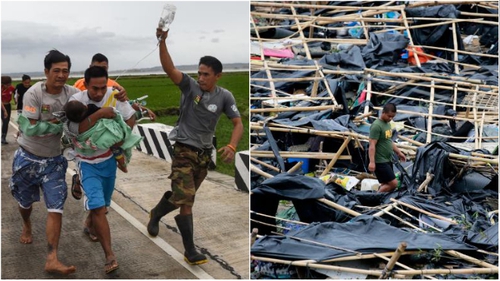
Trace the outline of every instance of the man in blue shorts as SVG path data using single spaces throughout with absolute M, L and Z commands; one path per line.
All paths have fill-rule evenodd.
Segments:
M 30 216 L 33 209 L 32 204 L 40 200 L 40 189 L 42 190 L 45 203 L 48 212 L 46 226 L 48 253 L 44 271 L 66 275 L 75 272 L 77 267 L 64 265 L 58 260 L 57 253 L 61 230 L 63 209 L 67 194 L 67 186 L 65 180 L 65 175 L 68 164 L 66 160 L 61 154 L 60 140 L 62 135 L 62 125 L 52 116 L 53 112 L 61 111 L 70 96 L 80 91 L 66 84 L 69 75 L 71 66 L 70 58 L 56 50 L 51 50 L 46 56 L 44 62 L 46 81 L 37 82 L 25 94 L 22 112 L 19 122 L 20 134 L 17 141 L 20 146 L 14 154 L 13 167 L 13 173 L 9 183 L 12 194 L 19 204 L 19 209 L 23 222 L 23 227 L 20 242 L 24 244 L 31 244 L 33 240 Z
M 105 265 L 104 267 L 106 274 L 118 269 L 118 264 L 111 247 L 111 237 L 109 224 L 106 217 L 106 207 L 110 206 L 112 194 L 114 190 L 117 168 L 117 164 L 112 151 L 109 149 L 98 149 L 94 152 L 83 155 L 76 151 L 76 159 L 78 163 L 83 189 L 86 196 L 85 205 L 85 209 L 90 211 L 85 223 L 86 225 L 85 229 L 89 234 L 94 234 L 104 250 L 105 258 Z M 113 88 L 107 87 L 108 73 L 104 68 L 97 66 L 91 66 L 85 72 L 84 77 L 87 90 L 76 94 L 71 97 L 69 101 L 76 100 L 86 105 L 92 104 L 100 108 L 100 109 L 91 115 L 85 120 L 79 123 L 69 122 L 68 127 L 70 132 L 76 135 L 83 133 L 95 125 L 98 120 L 102 118 L 114 118 L 115 115 L 113 107 L 103 107 L 106 102 L 113 96 Z M 131 129 L 135 124 L 135 111 L 129 103 L 125 101 L 116 101 L 116 108 L 122 116 L 125 122 Z
M 398 182 L 393 171 L 392 154 L 394 151 L 402 161 L 406 161 L 405 156 L 393 142 L 392 139 L 392 131 L 390 123 L 396 114 L 396 106 L 391 103 L 387 103 L 383 108 L 381 117 L 373 122 L 370 128 L 369 145 L 369 171 L 374 172 L 381 185 L 378 192 L 391 192 L 396 189 Z

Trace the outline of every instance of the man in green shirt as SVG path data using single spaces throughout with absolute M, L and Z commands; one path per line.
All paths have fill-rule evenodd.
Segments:
M 371 126 L 369 140 L 369 171 L 374 172 L 381 185 L 378 192 L 391 192 L 396 189 L 398 182 L 393 171 L 392 158 L 392 152 L 394 151 L 402 161 L 406 161 L 405 156 L 392 141 L 392 131 L 390 123 L 396 114 L 396 105 L 389 103 L 383 106 L 382 115 Z

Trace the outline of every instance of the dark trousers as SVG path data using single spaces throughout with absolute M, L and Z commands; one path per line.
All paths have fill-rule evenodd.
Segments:
M 4 118 L 4 115 L 2 111 L 2 136 L 1 134 L 2 139 L 6 139 L 9 123 L 11 115 L 11 105 L 10 103 L 8 104 L 4 104 L 4 106 L 6 110 L 8 115 L 7 118 Z

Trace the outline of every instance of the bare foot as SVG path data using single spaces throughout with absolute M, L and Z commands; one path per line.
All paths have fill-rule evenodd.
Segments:
M 55 273 L 64 275 L 68 275 L 75 272 L 76 271 L 76 267 L 72 265 L 73 266 L 67 266 L 63 264 L 57 260 L 54 260 L 50 261 L 48 259 L 45 265 L 45 271 L 49 273 Z
M 31 223 L 29 222 L 24 224 L 23 223 L 23 228 L 22 233 L 20 239 L 20 243 L 27 244 L 31 244 L 33 240 L 32 241 L 32 236 Z
M 118 263 L 117 262 L 115 257 L 113 256 L 111 256 L 107 258 L 106 261 L 104 269 L 105 269 L 105 273 L 108 274 L 118 269 L 119 267 Z

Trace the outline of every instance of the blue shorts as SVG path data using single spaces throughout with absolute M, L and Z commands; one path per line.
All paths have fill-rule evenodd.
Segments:
M 85 193 L 85 200 L 84 202 L 85 210 L 91 210 L 106 206 L 110 206 L 111 199 L 115 184 L 117 167 L 115 158 L 112 157 L 100 163 L 92 164 L 84 162 L 79 162 L 80 173 L 81 177 L 82 186 Z
M 12 167 L 13 173 L 10 179 L 9 185 L 13 196 L 18 202 L 21 208 L 28 209 L 35 202 L 40 201 L 40 188 L 42 189 L 45 203 L 48 212 L 53 212 L 62 213 L 67 196 L 67 188 L 65 176 L 68 165 L 67 161 L 62 155 L 55 157 L 40 157 L 32 154 L 20 147 L 15 151 Z

